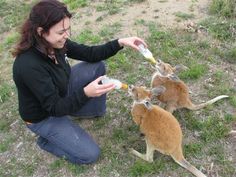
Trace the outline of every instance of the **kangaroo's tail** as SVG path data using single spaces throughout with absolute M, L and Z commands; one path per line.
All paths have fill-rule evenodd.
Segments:
M 197 110 L 212 104 L 219 100 L 224 99 L 222 98 L 227 98 L 230 96 L 225 95 L 222 95 L 218 96 L 204 103 L 196 105 L 192 104 L 190 104 L 187 108 L 191 110 Z
M 190 164 L 187 160 L 183 159 L 179 161 L 176 161 L 176 162 L 189 171 L 197 177 L 206 177 L 206 175 L 204 174 L 199 170 Z
M 231 130 L 229 133 L 229 135 L 236 135 L 236 130 Z

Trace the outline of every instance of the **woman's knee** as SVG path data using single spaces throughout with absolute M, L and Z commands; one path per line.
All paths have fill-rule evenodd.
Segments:
M 75 163 L 82 164 L 90 164 L 95 162 L 99 159 L 101 152 L 99 147 L 98 146 L 94 146 L 92 149 L 91 147 L 87 149 L 87 150 L 82 153 L 79 153 L 77 157 L 75 157 Z

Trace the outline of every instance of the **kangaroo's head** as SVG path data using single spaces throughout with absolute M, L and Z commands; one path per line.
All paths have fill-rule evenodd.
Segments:
M 128 89 L 128 92 L 136 102 L 141 102 L 145 100 L 148 101 L 150 101 L 152 96 L 157 96 L 164 92 L 165 91 L 165 87 L 161 86 L 156 88 L 154 88 L 150 90 L 145 87 L 141 86 L 141 87 L 130 85 Z
M 181 64 L 177 65 L 173 67 L 169 64 L 164 62 L 159 59 L 157 62 L 157 64 L 155 66 L 156 71 L 155 73 L 157 76 L 164 77 L 168 78 L 172 80 L 177 81 L 179 80 L 178 76 L 176 74 L 180 71 L 189 69 L 187 67 Z
M 158 60 L 158 61 L 155 67 L 156 67 L 156 71 L 161 75 L 159 76 L 167 76 L 173 74 L 174 74 L 175 70 L 175 68 L 171 66 L 171 65 L 160 60 Z

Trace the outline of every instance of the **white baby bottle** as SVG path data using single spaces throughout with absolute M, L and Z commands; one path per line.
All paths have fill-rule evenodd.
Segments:
M 120 81 L 116 79 L 110 78 L 106 76 L 103 76 L 102 81 L 101 79 L 102 84 L 112 83 L 116 85 L 115 89 L 126 89 L 124 90 L 128 89 L 128 85 L 123 83 Z
M 138 47 L 141 54 L 148 60 L 154 64 L 158 63 L 157 62 L 154 58 L 152 54 L 143 44 L 139 44 Z

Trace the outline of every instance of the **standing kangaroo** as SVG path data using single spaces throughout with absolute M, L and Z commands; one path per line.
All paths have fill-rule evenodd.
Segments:
M 164 87 L 155 88 L 151 92 L 143 87 L 139 87 L 129 86 L 129 94 L 133 97 L 134 101 L 131 112 L 134 122 L 140 127 L 140 131 L 144 134 L 146 143 L 146 154 L 142 154 L 132 148 L 130 152 L 148 162 L 153 162 L 153 155 L 155 150 L 167 155 L 170 155 L 174 160 L 176 162 L 196 176 L 199 177 L 207 177 L 204 174 L 193 166 L 184 158 L 182 148 L 182 133 L 179 122 L 177 120 L 171 113 L 155 105 L 152 105 L 150 102 L 151 95 L 155 95 L 159 94 L 165 90 Z
M 182 150 L 182 133 L 179 122 L 177 120 L 171 113 L 157 106 L 150 103 L 150 99 L 151 95 L 155 95 L 159 94 L 165 90 L 164 87 L 155 88 L 151 92 L 143 87 L 138 87 L 130 86 L 128 92 L 133 97 L 134 101 L 131 112 L 133 120 L 140 128 L 141 133 L 144 134 L 146 143 L 146 154 L 142 154 L 137 151 L 133 149 L 130 150 L 133 154 L 139 157 L 148 162 L 153 162 L 153 157 L 155 149 L 156 150 L 164 154 L 169 155 L 180 165 L 189 171 L 193 174 L 198 177 L 206 177 L 204 174 L 193 166 L 184 158 Z
M 214 98 L 204 103 L 196 105 L 192 103 L 191 98 L 190 100 L 189 90 L 187 86 L 183 81 L 179 79 L 175 73 L 182 69 L 186 69 L 186 67 L 182 65 L 178 65 L 174 67 L 167 63 L 165 63 L 158 59 L 158 63 L 156 65 L 156 72 L 153 74 L 151 82 L 151 87 L 153 88 L 161 86 L 164 86 L 166 89 L 166 91 L 156 97 L 161 101 L 161 102 L 166 104 L 166 110 L 172 113 L 177 109 L 182 108 L 186 108 L 192 110 L 197 110 L 214 103 L 218 100 L 229 97 L 226 95 L 221 95 Z

